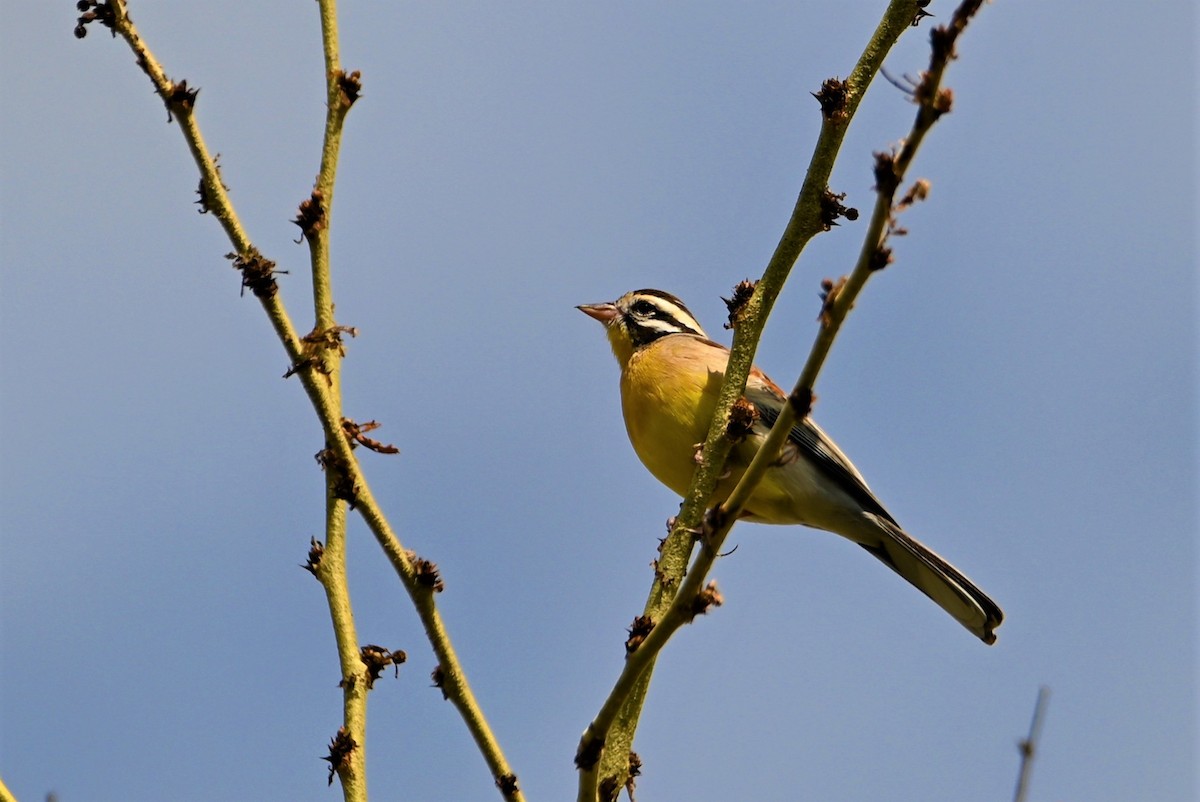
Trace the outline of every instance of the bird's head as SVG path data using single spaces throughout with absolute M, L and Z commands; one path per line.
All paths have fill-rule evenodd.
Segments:
M 578 309 L 605 325 L 608 338 L 618 361 L 623 367 L 635 351 L 661 337 L 674 334 L 688 334 L 708 339 L 703 329 L 683 303 L 673 295 L 656 289 L 643 289 L 626 293 L 614 302 L 579 305 Z

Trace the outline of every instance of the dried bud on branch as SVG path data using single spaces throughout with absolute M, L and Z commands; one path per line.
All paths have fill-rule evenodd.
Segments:
M 314 537 L 310 539 L 310 549 L 308 553 L 306 565 L 300 566 L 316 576 L 321 564 L 321 560 L 324 554 L 324 545 Z
M 736 329 L 745 313 L 746 307 L 753 295 L 758 282 L 747 279 L 735 285 L 732 298 L 722 298 L 728 308 L 728 321 L 724 327 L 731 330 Z
M 334 775 L 347 767 L 351 753 L 359 746 L 345 727 L 341 727 L 330 743 L 328 756 L 321 758 L 330 764 L 327 784 L 332 785 Z
M 853 221 L 858 220 L 859 214 L 857 209 L 845 206 L 840 202 L 846 198 L 846 193 L 835 194 L 826 187 L 820 198 L 822 224 L 825 231 L 829 231 L 832 227 L 838 225 L 837 221 L 840 216 Z
M 407 654 L 402 650 L 392 651 L 370 643 L 360 649 L 360 659 L 366 668 L 368 689 L 373 688 L 375 681 L 380 677 L 383 670 L 390 665 L 395 665 L 395 676 L 398 677 L 399 665 L 407 661 Z
M 234 268 L 242 273 L 242 290 L 250 289 L 255 296 L 261 299 L 271 298 L 279 291 L 274 275 L 285 274 L 289 271 L 278 270 L 274 262 L 264 257 L 256 249 L 252 248 L 244 255 L 233 252 L 226 254 L 225 258 L 231 261 Z
M 627 654 L 633 654 L 653 629 L 656 623 L 648 616 L 638 616 L 633 621 L 628 631 L 629 636 L 625 644 Z
M 845 119 L 845 109 L 849 87 L 849 83 L 836 78 L 831 78 L 824 81 L 818 93 L 810 93 L 818 100 L 823 115 L 827 121 L 837 123 Z

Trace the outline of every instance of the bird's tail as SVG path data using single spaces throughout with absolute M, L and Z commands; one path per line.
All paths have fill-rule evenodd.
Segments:
M 997 604 L 993 601 L 955 567 L 924 545 L 907 534 L 891 521 L 868 513 L 881 528 L 883 536 L 878 544 L 859 544 L 944 609 L 964 626 L 987 644 L 993 644 L 996 639 L 994 631 L 1003 621 L 1003 613 Z

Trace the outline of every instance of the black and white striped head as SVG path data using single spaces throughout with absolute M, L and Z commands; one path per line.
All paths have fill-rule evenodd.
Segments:
M 678 334 L 689 334 L 707 339 L 707 335 L 683 302 L 672 294 L 654 289 L 642 289 L 627 293 L 614 302 L 578 306 L 580 310 L 604 324 L 614 351 L 619 361 L 624 365 L 633 351 L 667 335 Z

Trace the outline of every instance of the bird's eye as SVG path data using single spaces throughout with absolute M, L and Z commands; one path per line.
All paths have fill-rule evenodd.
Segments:
M 654 305 L 645 300 L 639 300 L 632 305 L 631 310 L 636 314 L 642 316 L 652 316 L 655 311 Z

